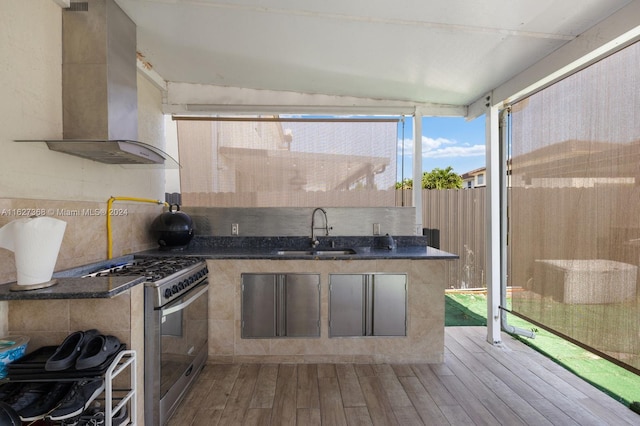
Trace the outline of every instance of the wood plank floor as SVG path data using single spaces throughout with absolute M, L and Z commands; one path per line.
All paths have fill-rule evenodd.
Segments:
M 592 386 L 525 345 L 504 334 L 501 346 L 492 346 L 485 342 L 486 331 L 485 327 L 446 327 L 445 362 L 440 364 L 210 364 L 203 369 L 197 381 L 169 422 L 169 426 L 238 425 L 528 425 L 640 425 L 640 416 Z

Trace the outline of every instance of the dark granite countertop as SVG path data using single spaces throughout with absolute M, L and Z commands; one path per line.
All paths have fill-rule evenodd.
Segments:
M 389 259 L 456 260 L 459 256 L 426 245 L 426 237 L 418 236 L 393 236 L 392 247 L 388 245 L 389 241 L 385 236 L 343 237 L 318 237 L 319 244 L 315 247 L 311 247 L 311 241 L 309 237 L 205 237 L 195 236 L 187 248 L 176 250 L 163 250 L 157 249 L 145 251 L 137 254 L 143 256 L 196 256 L 211 259 L 260 259 L 283 260 L 291 259 L 306 260 L 364 260 Z M 340 252 L 349 248 L 354 252 L 348 254 Z
M 82 276 L 95 271 L 124 263 L 131 260 L 134 256 L 130 255 L 85 265 L 54 273 L 53 278 L 57 280 L 57 284 L 43 289 L 18 291 L 11 291 L 12 283 L 0 285 L 0 300 L 33 300 L 111 298 L 145 281 L 144 277 L 119 276 L 82 278 Z
M 195 236 L 187 248 L 180 250 L 163 250 L 155 249 L 90 264 L 54 273 L 53 277 L 59 281 L 56 285 L 43 289 L 23 291 L 10 291 L 11 283 L 0 285 L 0 300 L 25 300 L 111 298 L 145 281 L 144 277 L 129 277 L 123 276 L 82 278 L 82 276 L 99 270 L 127 262 L 137 256 L 196 256 L 208 259 L 239 259 L 306 260 L 366 260 L 389 259 L 438 260 L 456 260 L 459 256 L 427 246 L 426 236 L 395 236 L 390 241 L 386 236 L 358 237 L 318 237 L 319 244 L 312 248 L 310 237 L 211 237 Z M 338 251 L 347 249 L 353 250 L 349 255 Z
M 71 299 L 111 298 L 145 281 L 144 277 L 93 277 L 89 278 L 73 277 L 58 278 L 58 284 L 44 289 L 21 291 L 10 291 L 11 284 L 0 285 L 0 300 L 26 300 Z

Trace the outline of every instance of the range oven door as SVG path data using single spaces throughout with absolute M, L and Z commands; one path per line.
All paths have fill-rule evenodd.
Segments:
M 145 423 L 153 426 L 164 425 L 177 407 L 183 396 L 207 360 L 208 322 L 208 279 L 206 278 L 181 297 L 161 307 L 154 308 L 150 300 L 153 296 L 145 298 Z M 150 294 L 155 294 L 155 288 L 147 288 Z
M 173 301 L 159 309 L 160 325 L 160 342 L 161 376 L 160 397 L 164 397 L 179 378 L 183 375 L 190 375 L 198 354 L 204 349 L 206 350 L 208 334 L 208 286 L 206 281 L 181 298 Z

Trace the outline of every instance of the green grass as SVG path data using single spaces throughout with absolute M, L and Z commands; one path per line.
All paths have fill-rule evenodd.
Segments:
M 536 335 L 535 340 L 520 336 L 513 336 L 517 339 L 545 355 L 622 403 L 629 406 L 636 401 L 640 401 L 640 376 L 622 368 L 553 334 L 538 328 L 534 325 L 515 316 L 509 314 L 508 319 L 509 324 L 522 329 L 534 330 Z M 445 297 L 445 326 L 471 326 L 486 325 L 487 305 L 485 293 L 447 293 Z
M 469 309 L 474 307 L 477 312 L 478 310 L 476 305 L 479 300 L 478 297 L 472 294 L 468 294 L 460 293 L 461 294 L 447 295 L 445 298 L 445 326 L 486 326 L 486 305 L 484 312 L 484 316 Z M 486 297 L 483 297 L 485 305 L 486 303 Z

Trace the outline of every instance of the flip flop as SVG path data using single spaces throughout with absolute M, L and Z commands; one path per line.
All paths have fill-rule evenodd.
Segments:
M 99 366 L 107 360 L 109 356 L 117 352 L 120 347 L 121 343 L 117 337 L 110 335 L 99 335 L 93 337 L 83 348 L 76 361 L 76 369 L 81 370 Z

